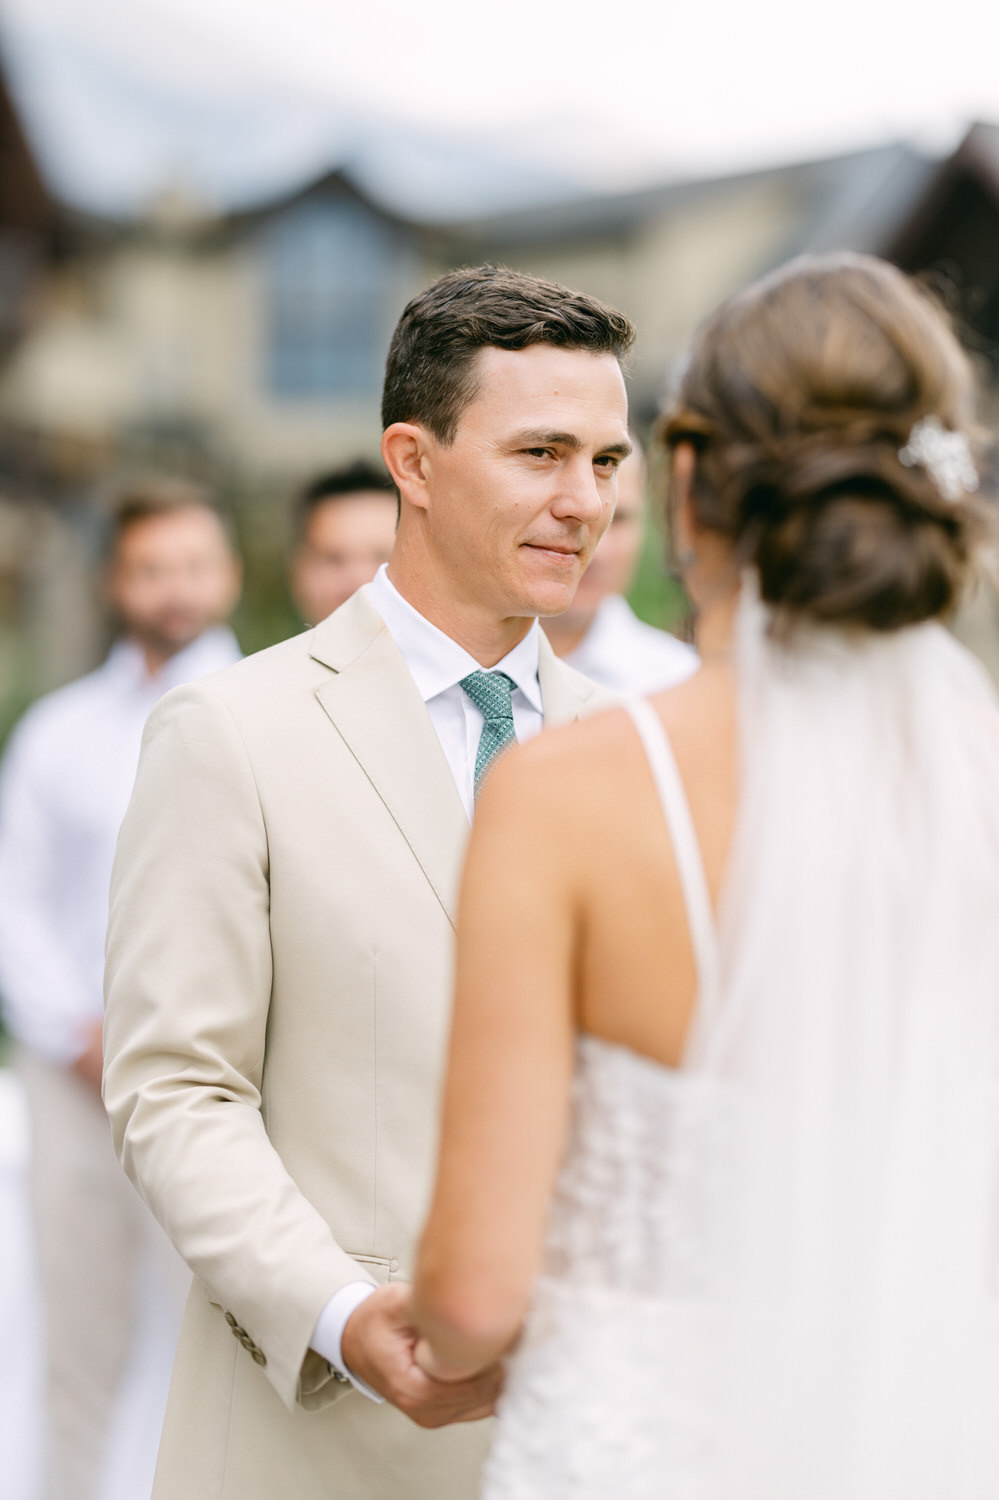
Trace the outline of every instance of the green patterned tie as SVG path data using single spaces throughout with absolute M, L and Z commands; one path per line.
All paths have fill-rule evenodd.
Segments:
M 504 673 L 479 670 L 462 679 L 459 684 L 484 715 L 484 723 L 478 746 L 474 772 L 474 789 L 477 797 L 483 779 L 492 762 L 505 747 L 516 740 L 511 699 L 513 681 Z

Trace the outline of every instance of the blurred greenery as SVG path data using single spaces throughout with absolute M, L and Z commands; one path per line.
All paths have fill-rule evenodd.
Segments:
M 250 654 L 301 631 L 305 626 L 291 603 L 286 580 L 286 558 L 291 545 L 287 513 L 282 491 L 273 489 L 253 489 L 231 497 L 237 540 L 244 564 L 244 584 L 241 600 L 232 622 L 244 654 Z
M 16 643 L 6 643 L 3 652 L 4 668 L 0 690 L 0 752 L 12 727 L 37 694 L 34 683 L 38 680 L 27 664 L 26 654 L 17 650 Z
M 629 600 L 638 616 L 651 624 L 670 631 L 684 639 L 690 639 L 690 610 L 682 585 L 671 569 L 668 556 L 668 545 L 664 527 L 654 511 L 649 515 L 635 579 L 629 593 Z
M 628 596 L 630 604 L 640 618 L 685 640 L 692 640 L 692 618 L 689 604 L 671 557 L 671 543 L 666 518 L 668 514 L 668 467 L 661 446 L 651 439 L 648 431 L 649 423 L 636 422 L 631 431 L 641 439 L 646 463 L 646 509 L 645 532 L 635 577 Z

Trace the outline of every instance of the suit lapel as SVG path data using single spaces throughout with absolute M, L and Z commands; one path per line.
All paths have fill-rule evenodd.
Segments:
M 539 683 L 541 691 L 545 726 L 550 727 L 574 721 L 585 711 L 596 707 L 607 698 L 591 681 L 578 672 L 562 663 L 555 654 L 543 632 L 541 632 L 539 646 Z
M 429 714 L 402 657 L 379 614 L 361 592 L 315 629 L 310 653 L 334 673 L 317 690 L 317 697 L 331 722 L 378 793 L 428 879 L 452 924 L 455 919 L 462 852 L 470 830 L 464 808 Z M 583 676 L 559 661 L 542 633 L 539 645 L 539 680 L 546 726 L 569 723 L 601 701 L 600 691 Z
M 319 702 L 387 808 L 453 924 L 455 919 L 461 855 L 470 828 L 453 777 L 424 703 L 396 645 L 378 613 L 363 595 L 356 595 L 315 631 L 311 654 L 335 673 L 316 690 Z

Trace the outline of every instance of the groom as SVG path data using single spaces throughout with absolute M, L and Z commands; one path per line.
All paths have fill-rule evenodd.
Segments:
M 634 337 L 627 319 L 591 298 L 512 271 L 487 266 L 450 273 L 408 304 L 391 343 L 384 388 L 384 459 L 401 496 L 399 531 L 388 569 L 315 629 L 167 697 L 149 722 L 134 795 L 117 850 L 108 945 L 105 1096 L 122 1162 L 196 1274 L 178 1351 L 154 1494 L 157 1500 L 273 1500 L 463 1500 L 474 1495 L 497 1374 L 456 1385 L 433 1383 L 413 1362 L 406 1280 L 434 1165 L 438 1088 L 447 1034 L 452 935 L 459 866 L 477 786 L 497 750 L 597 704 L 596 689 L 555 659 L 534 618 L 564 610 L 615 505 L 617 465 L 629 450 L 621 359 Z

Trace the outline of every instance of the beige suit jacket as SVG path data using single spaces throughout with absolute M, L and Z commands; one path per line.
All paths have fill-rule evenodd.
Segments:
M 427 710 L 380 615 L 362 594 L 312 631 L 166 696 L 149 721 L 133 799 L 122 829 L 113 879 L 108 943 L 105 1098 L 123 1165 L 196 1274 L 176 1362 L 155 1490 L 156 1500 L 395 1500 L 464 1500 L 473 1496 L 490 1424 L 477 1422 L 430 1433 L 339 1383 L 307 1345 L 318 1314 L 337 1288 L 364 1275 L 378 1282 L 407 1275 L 427 1202 L 436 1149 L 437 1102 L 448 1024 L 455 900 L 468 822 Z M 559 662 L 543 640 L 539 673 L 546 723 L 565 722 L 601 704 L 600 690 Z

